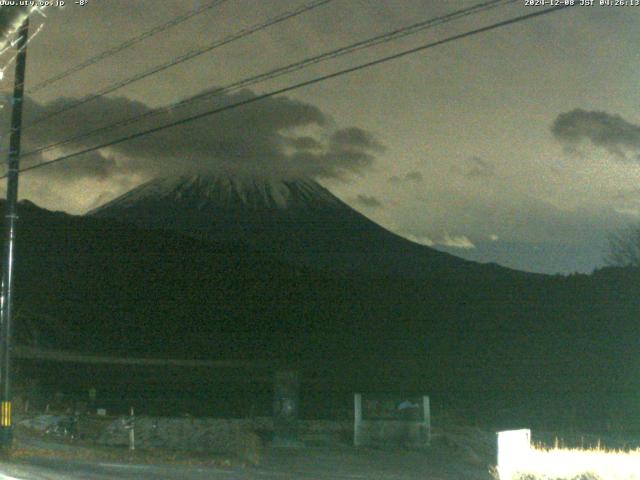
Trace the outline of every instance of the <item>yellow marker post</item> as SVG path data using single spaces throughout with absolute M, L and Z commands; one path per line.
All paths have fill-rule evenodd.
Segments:
M 2 401 L 0 404 L 0 427 L 11 427 L 12 423 L 11 410 L 11 401 Z

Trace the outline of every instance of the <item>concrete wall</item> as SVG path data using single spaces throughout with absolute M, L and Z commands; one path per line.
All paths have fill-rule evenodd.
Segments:
M 259 417 L 252 419 L 184 418 L 146 417 L 136 417 L 134 432 L 136 448 L 144 449 L 155 448 L 202 452 L 231 453 L 252 463 L 258 463 L 263 444 L 271 440 L 274 428 L 273 419 L 269 417 Z M 348 444 L 352 442 L 353 424 L 349 422 L 299 420 L 298 429 L 302 443 L 312 445 L 323 445 Z M 98 444 L 112 446 L 127 446 L 129 442 L 129 431 L 125 426 L 123 419 L 115 419 L 103 428 L 96 440 Z
M 354 394 L 354 445 L 358 447 L 363 446 L 375 446 L 379 447 L 394 446 L 405 448 L 424 448 L 430 444 L 431 433 L 430 405 L 428 396 L 424 396 L 414 402 L 409 402 L 412 408 L 405 410 L 400 409 L 406 401 L 399 397 L 395 398 L 390 395 L 384 395 L 378 398 L 373 394 L 369 400 L 370 405 L 366 405 L 367 400 L 360 394 Z M 376 411 L 372 412 L 368 411 L 371 405 L 376 405 Z
M 231 454 L 255 464 L 259 463 L 263 442 L 255 432 L 250 420 L 202 418 L 166 418 L 136 417 L 134 430 L 136 448 L 149 449 L 158 448 L 162 449 Z M 105 428 L 96 440 L 97 444 L 112 446 L 129 446 L 129 430 L 122 419 L 116 419 Z

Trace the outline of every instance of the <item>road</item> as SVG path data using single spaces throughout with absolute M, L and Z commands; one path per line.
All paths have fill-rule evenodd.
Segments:
M 18 463 L 0 463 L 0 480 L 104 480 L 108 479 L 137 480 L 289 480 L 297 479 L 336 480 L 417 480 L 491 480 L 486 464 L 465 462 L 448 451 L 434 449 L 428 453 L 418 452 L 367 450 L 358 450 L 351 448 L 305 448 L 301 449 L 269 449 L 265 454 L 260 466 L 227 468 L 174 465 L 137 465 L 113 463 L 95 463 L 71 461 L 62 459 L 34 457 L 22 460 Z

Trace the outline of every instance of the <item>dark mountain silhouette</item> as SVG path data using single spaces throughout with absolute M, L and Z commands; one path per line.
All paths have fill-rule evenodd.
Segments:
M 370 275 L 362 271 L 322 270 L 293 264 L 240 243 L 222 243 L 164 230 L 143 228 L 107 218 L 75 216 L 50 212 L 24 202 L 20 206 L 16 261 L 16 325 L 19 342 L 49 348 L 126 356 L 226 359 L 277 359 L 300 364 L 318 399 L 331 390 L 347 393 L 359 390 L 398 390 L 428 392 L 442 407 L 471 406 L 491 418 L 542 419 L 551 422 L 576 409 L 584 418 L 619 421 L 622 417 L 631 425 L 637 416 L 634 366 L 640 327 L 637 316 L 640 305 L 640 274 L 634 269 L 606 269 L 591 275 L 557 276 L 527 275 L 503 269 L 471 265 L 478 274 L 461 277 L 459 273 L 412 276 Z M 98 375 L 70 367 L 63 372 L 37 364 L 28 371 L 35 375 L 44 375 L 48 382 L 78 383 L 83 388 L 101 381 L 116 389 L 136 382 L 131 371 L 116 380 L 108 373 Z M 172 377 L 170 388 L 187 391 L 182 385 L 188 380 L 202 388 L 202 371 Z
M 153 180 L 90 212 L 90 216 L 112 218 L 146 227 L 174 230 L 204 239 L 225 242 L 243 242 L 257 250 L 296 263 L 323 269 L 358 272 L 379 276 L 395 275 L 417 277 L 436 275 L 463 278 L 480 275 L 507 274 L 506 269 L 491 265 L 482 266 L 412 242 L 384 229 L 344 203 L 315 181 L 308 179 L 274 180 L 233 175 L 201 175 L 197 176 L 178 176 Z

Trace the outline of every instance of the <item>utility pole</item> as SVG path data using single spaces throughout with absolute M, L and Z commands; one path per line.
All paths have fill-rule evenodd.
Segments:
M 11 366 L 12 301 L 13 287 L 13 273 L 15 249 L 15 233 L 17 217 L 18 181 L 20 153 L 20 138 L 22 123 L 23 97 L 25 80 L 26 58 L 26 50 L 29 20 L 27 16 L 18 32 L 19 38 L 17 44 L 18 53 L 16 59 L 11 122 L 10 142 L 8 160 L 7 189 L 5 224 L 5 237 L 2 278 L 0 297 L 0 448 L 9 449 L 12 443 L 12 413 L 11 380 L 10 376 Z

